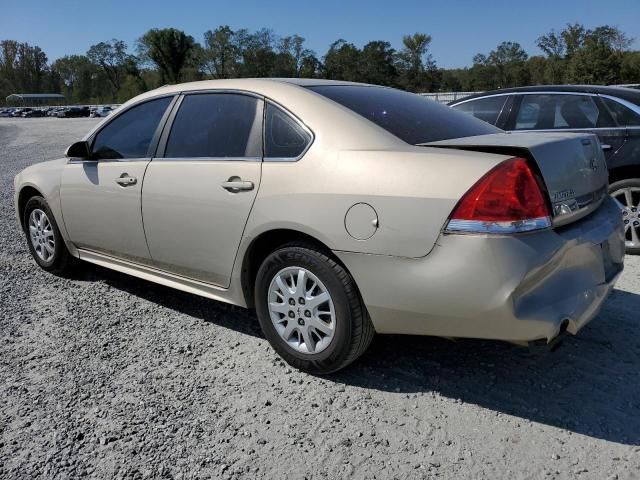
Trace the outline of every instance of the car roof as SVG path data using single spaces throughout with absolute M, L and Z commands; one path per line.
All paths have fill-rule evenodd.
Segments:
M 449 105 L 454 105 L 472 99 L 496 95 L 524 93 L 539 92 L 555 92 L 584 93 L 608 95 L 620 98 L 631 102 L 640 105 L 640 90 L 625 87 L 609 86 L 579 85 L 537 85 L 539 86 L 516 87 L 488 91 L 461 98 L 449 103 Z
M 334 80 L 299 78 L 241 78 L 239 79 L 222 79 L 197 81 L 178 84 L 166 85 L 142 94 L 134 98 L 134 100 L 140 100 L 146 97 L 150 97 L 165 94 L 212 89 L 211 90 L 219 89 L 242 90 L 262 93 L 266 93 L 273 89 L 305 87 L 320 86 L 374 86 L 368 84 Z

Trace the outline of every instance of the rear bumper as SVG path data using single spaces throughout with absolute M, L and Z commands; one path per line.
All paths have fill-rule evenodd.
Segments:
M 621 215 L 613 200 L 608 198 L 597 211 L 576 223 L 558 229 L 515 236 L 459 235 L 442 235 L 429 255 L 421 259 L 415 259 L 341 252 L 336 252 L 355 278 L 377 332 L 496 339 L 519 342 L 543 339 L 551 340 L 559 333 L 562 323 L 568 321 L 567 332 L 574 334 L 596 315 L 623 268 L 624 241 Z

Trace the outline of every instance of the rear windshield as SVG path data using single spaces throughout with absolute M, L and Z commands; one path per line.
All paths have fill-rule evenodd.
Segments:
M 329 86 L 312 86 L 308 88 L 352 110 L 408 143 L 415 145 L 428 142 L 495 133 L 501 130 L 470 115 L 460 112 L 416 94 L 390 88 L 371 86 L 343 85 L 331 85 Z

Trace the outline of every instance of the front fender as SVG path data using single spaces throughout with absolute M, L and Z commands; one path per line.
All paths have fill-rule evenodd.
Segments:
M 49 206 L 57 224 L 61 234 L 71 253 L 75 255 L 75 248 L 71 245 L 67 230 L 64 221 L 61 205 L 60 191 L 62 172 L 67 163 L 67 159 L 59 159 L 36 164 L 26 168 L 16 175 L 14 179 L 14 201 L 16 216 L 21 227 L 22 227 L 22 216 L 20 210 L 21 200 L 21 194 L 28 188 L 37 191 L 46 201 Z

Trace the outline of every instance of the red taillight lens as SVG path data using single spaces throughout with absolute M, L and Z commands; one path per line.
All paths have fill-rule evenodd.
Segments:
M 462 198 L 451 215 L 447 230 L 458 231 L 496 233 L 511 233 L 546 228 L 551 225 L 551 215 L 540 186 L 525 158 L 512 158 L 498 165 L 478 181 Z

